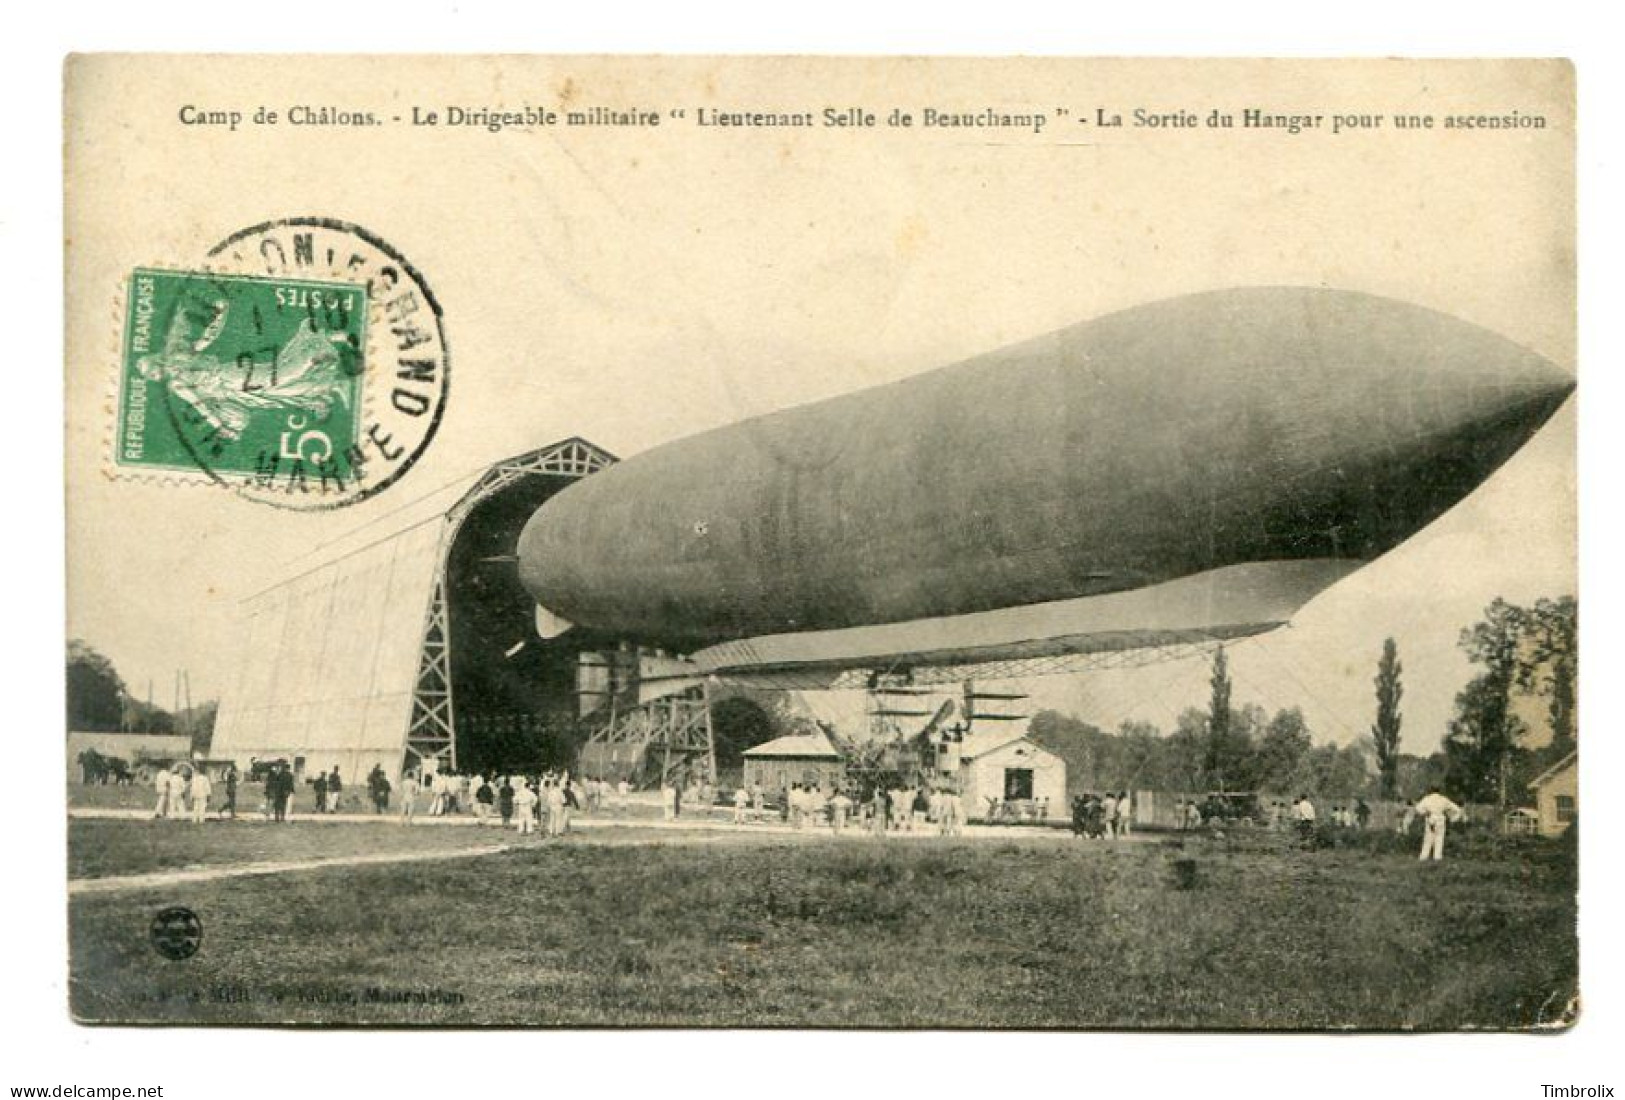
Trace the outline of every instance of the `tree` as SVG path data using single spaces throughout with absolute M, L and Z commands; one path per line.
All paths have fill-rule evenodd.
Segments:
M 1473 662 L 1485 668 L 1456 697 L 1456 713 L 1445 742 L 1449 764 L 1447 781 L 1458 796 L 1505 805 L 1512 754 L 1525 726 L 1512 710 L 1511 692 L 1523 675 L 1522 669 L 1528 647 L 1530 616 L 1526 611 L 1497 597 L 1486 609 L 1484 619 L 1461 632 L 1459 644 Z
M 110 660 L 81 639 L 73 639 L 68 642 L 66 660 L 66 692 L 68 729 L 73 730 L 96 731 L 116 731 L 121 729 L 124 716 L 125 685 Z
M 1382 797 L 1392 799 L 1397 789 L 1399 746 L 1402 718 L 1399 707 L 1403 694 L 1403 686 L 1401 681 L 1402 665 L 1398 657 L 1396 641 L 1391 636 L 1384 641 L 1375 681 L 1377 704 L 1376 719 L 1371 731 L 1376 754 Z
M 1208 782 L 1219 789 L 1226 789 L 1227 780 L 1234 781 L 1227 774 L 1234 762 L 1234 753 L 1231 741 L 1231 708 L 1232 684 L 1229 674 L 1227 657 L 1221 645 L 1215 652 L 1210 679 L 1210 702 L 1207 720 L 1207 737 L 1204 758 L 1204 769 Z
M 1366 793 L 1370 778 L 1370 771 L 1364 750 L 1358 745 L 1339 746 L 1328 743 L 1313 748 L 1303 756 L 1292 786 L 1322 798 L 1347 799 Z
M 1304 755 L 1311 750 L 1311 736 L 1300 708 L 1280 709 L 1266 726 L 1256 753 L 1255 773 L 1259 786 L 1280 793 L 1290 791 Z
M 1213 790 L 1247 790 L 1255 784 L 1257 771 L 1254 749 L 1255 740 L 1263 733 L 1266 723 L 1266 713 L 1254 703 L 1237 709 L 1231 705 L 1232 685 L 1226 656 L 1222 647 L 1215 652 L 1210 680 L 1211 692 L 1209 709 L 1205 717 L 1196 712 L 1203 730 L 1201 763 L 1202 785 Z
M 1554 748 L 1564 753 L 1572 748 L 1576 737 L 1575 714 L 1577 652 L 1577 602 L 1572 596 L 1555 599 L 1541 599 L 1523 616 L 1526 640 L 1516 678 L 1519 690 L 1546 695 Z
M 1456 711 L 1445 742 L 1447 791 L 1464 801 L 1503 803 L 1508 785 L 1507 779 L 1517 738 L 1524 732 L 1523 723 L 1510 709 L 1506 685 L 1496 674 L 1486 672 L 1472 679 L 1456 697 Z
M 1045 708 L 1035 713 L 1029 725 L 1028 734 L 1034 741 L 1064 759 L 1067 769 L 1067 786 L 1071 793 L 1081 793 L 1114 781 L 1113 761 L 1107 758 L 1107 746 L 1111 739 L 1105 732 L 1083 720 Z
M 1162 786 L 1164 758 L 1164 745 L 1159 732 L 1153 724 L 1143 721 L 1123 721 L 1113 739 L 1120 746 L 1119 761 L 1120 771 L 1115 781 L 1120 790 Z
M 187 709 L 175 716 L 176 731 L 186 733 L 191 739 L 191 747 L 194 756 L 207 757 L 211 749 L 213 732 L 218 714 L 218 702 L 211 700 Z
M 1205 760 L 1207 748 L 1207 716 L 1199 709 L 1189 706 L 1178 715 L 1175 728 L 1167 739 L 1165 772 L 1175 781 L 1170 785 L 1179 790 L 1197 792 L 1205 788 Z
M 1397 765 L 1397 797 L 1414 800 L 1431 789 L 1448 787 L 1448 754 L 1444 751 L 1437 751 L 1429 756 L 1421 757 L 1405 753 L 1399 754 Z

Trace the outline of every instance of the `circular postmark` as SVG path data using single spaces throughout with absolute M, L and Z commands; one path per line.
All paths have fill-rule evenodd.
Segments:
M 125 384 L 141 385 L 162 404 L 161 428 L 142 441 L 144 451 L 193 469 L 255 501 L 297 510 L 327 510 L 366 500 L 402 478 L 431 443 L 442 419 L 448 392 L 449 355 L 441 308 L 423 276 L 390 244 L 359 226 L 327 218 L 299 217 L 264 223 L 232 234 L 213 247 L 197 270 L 136 269 L 132 281 Z
M 150 939 L 155 950 L 167 959 L 179 961 L 189 958 L 196 954 L 201 944 L 202 936 L 202 924 L 195 912 L 183 906 L 172 906 L 159 911 L 154 917 L 150 927 Z

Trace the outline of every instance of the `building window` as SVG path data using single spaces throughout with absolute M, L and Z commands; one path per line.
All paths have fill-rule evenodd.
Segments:
M 1033 769 L 1025 769 L 1007 768 L 1004 773 L 1004 797 L 1005 801 L 1030 800 L 1033 796 Z
M 1572 823 L 1576 818 L 1576 800 L 1574 796 L 1564 795 L 1555 795 L 1555 804 L 1556 820 L 1560 823 L 1565 824 Z

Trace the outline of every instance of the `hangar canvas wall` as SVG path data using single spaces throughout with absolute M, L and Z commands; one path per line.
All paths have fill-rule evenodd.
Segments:
M 305 770 L 338 768 L 348 782 L 358 782 L 376 763 L 394 780 L 407 767 L 445 768 L 456 765 L 458 708 L 452 673 L 451 622 L 455 602 L 448 585 L 446 564 L 465 521 L 478 505 L 530 478 L 575 479 L 614 463 L 614 457 L 581 439 L 569 439 L 495 464 L 409 504 L 390 516 L 387 526 L 366 525 L 293 566 L 280 582 L 245 600 L 243 640 L 235 678 L 223 695 L 210 755 L 247 764 L 251 758 L 303 760 Z

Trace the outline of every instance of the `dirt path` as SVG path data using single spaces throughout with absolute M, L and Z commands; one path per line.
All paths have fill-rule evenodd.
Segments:
M 112 876 L 77 878 L 68 880 L 69 897 L 157 888 L 232 878 L 345 867 L 444 860 L 539 848 L 544 841 L 513 838 L 478 846 L 256 862 Z M 726 820 L 662 820 L 579 817 L 572 821 L 572 843 L 613 844 L 631 842 L 694 845 L 761 837 L 818 839 L 831 837 L 827 829 L 797 830 L 787 825 L 769 824 L 736 825 Z M 984 826 L 968 826 L 964 838 L 1046 841 L 1072 840 L 1062 833 Z M 81 808 L 69 810 L 70 818 L 92 820 L 144 820 L 152 817 L 149 811 Z M 396 818 L 365 815 L 308 815 L 298 821 L 329 823 L 373 823 L 383 827 L 401 827 Z M 439 828 L 477 825 L 473 818 L 420 818 L 411 828 Z M 883 844 L 931 839 L 934 833 L 889 833 Z M 841 835 L 844 840 L 875 841 L 868 832 L 854 828 Z M 651 839 L 646 833 L 669 834 Z M 630 839 L 616 834 L 642 834 Z
M 171 871 L 153 872 L 136 875 L 73 879 L 68 882 L 69 896 L 136 890 L 205 882 L 234 877 L 275 874 L 335 867 L 415 862 L 494 854 L 520 846 L 514 843 L 495 843 L 479 847 L 432 850 L 417 852 L 366 854 L 283 861 L 270 861 Z

